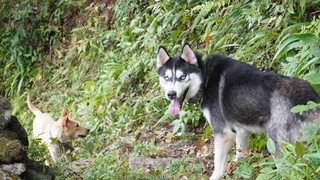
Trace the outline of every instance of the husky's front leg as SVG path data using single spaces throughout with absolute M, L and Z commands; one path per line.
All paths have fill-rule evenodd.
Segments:
M 216 180 L 220 179 L 223 175 L 226 168 L 227 162 L 227 156 L 230 148 L 234 141 L 234 134 L 229 128 L 222 133 L 216 133 L 214 136 L 214 147 L 215 151 L 214 160 L 214 170 L 212 175 L 210 178 L 210 180 Z

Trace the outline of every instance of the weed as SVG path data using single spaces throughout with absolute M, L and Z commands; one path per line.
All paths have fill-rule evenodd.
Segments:
M 77 170 L 70 169 L 67 162 L 62 161 L 54 166 L 58 179 L 77 177 L 88 179 L 174 179 L 187 177 L 191 179 L 201 179 L 205 177 L 198 162 L 191 165 L 182 160 L 174 162 L 167 169 L 150 172 L 136 171 L 128 168 L 128 157 L 133 155 L 156 156 L 161 149 L 154 143 L 147 143 L 134 137 L 141 132 L 152 131 L 172 121 L 173 133 L 188 137 L 186 129 L 190 126 L 198 126 L 203 118 L 198 105 L 185 105 L 178 118 L 166 113 L 168 103 L 161 93 L 155 68 L 156 62 L 156 52 L 160 44 L 171 48 L 172 53 L 177 53 L 185 42 L 191 43 L 203 54 L 219 52 L 234 57 L 265 70 L 278 72 L 303 78 L 310 81 L 319 93 L 319 20 L 318 13 L 319 1 L 293 1 L 289 0 L 279 1 L 268 0 L 238 1 L 221 0 L 215 1 L 141 1 L 125 0 L 101 2 L 97 1 L 73 1 L 5 0 L 0 2 L 0 89 L 0 93 L 12 99 L 14 111 L 30 135 L 33 115 L 26 108 L 24 101 L 28 93 L 39 108 L 55 117 L 59 117 L 59 113 L 62 107 L 67 107 L 71 113 L 78 115 L 77 120 L 83 125 L 91 129 L 90 135 L 83 140 L 75 141 L 75 151 L 71 153 L 76 160 L 95 159 Z M 253 161 L 263 162 L 271 159 L 264 159 L 259 154 L 244 159 L 235 174 L 236 178 L 269 177 L 278 177 L 278 172 L 273 164 L 253 165 Z M 29 157 L 42 162 L 45 151 L 35 140 L 31 140 L 29 153 Z M 317 162 L 314 154 L 306 149 L 304 157 L 312 161 L 306 160 L 298 168 L 305 168 L 309 172 Z M 256 136 L 252 141 L 252 146 L 262 151 L 266 145 L 264 136 Z M 201 139 L 211 138 L 211 127 L 204 123 L 204 131 L 200 133 Z M 122 152 L 123 146 L 129 144 L 135 150 Z M 294 160 L 290 159 L 282 167 L 292 167 Z M 310 147 L 318 146 L 314 138 L 310 143 Z M 299 169 L 295 172 L 293 168 L 291 174 L 299 173 Z M 316 169 L 314 174 L 320 171 Z

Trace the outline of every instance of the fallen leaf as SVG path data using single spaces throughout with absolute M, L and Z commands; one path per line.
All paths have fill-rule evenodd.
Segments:
M 167 143 L 171 143 L 174 137 L 174 135 L 170 132 L 169 131 L 165 137 L 165 142 Z

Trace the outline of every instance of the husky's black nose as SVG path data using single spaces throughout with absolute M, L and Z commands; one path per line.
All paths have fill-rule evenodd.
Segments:
M 176 92 L 172 90 L 167 93 L 167 97 L 171 100 L 176 99 Z

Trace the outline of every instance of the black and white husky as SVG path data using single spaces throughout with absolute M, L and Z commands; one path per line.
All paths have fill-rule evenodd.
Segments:
M 184 44 L 181 56 L 170 57 L 166 50 L 162 47 L 159 48 L 157 56 L 157 69 L 161 86 L 165 91 L 166 98 L 170 101 L 169 113 L 174 114 L 178 114 L 185 100 L 200 100 L 201 108 L 205 117 L 213 129 L 215 154 L 214 159 L 214 170 L 210 179 L 220 179 L 225 171 L 228 151 L 235 139 L 236 141 L 236 160 L 244 155 L 242 150 L 248 149 L 249 137 L 251 133 L 266 133 L 279 147 L 284 142 L 293 142 L 301 138 L 300 128 L 307 123 L 315 121 L 320 115 L 320 109 L 315 109 L 311 110 L 301 115 L 295 114 L 290 111 L 293 106 L 300 104 L 306 104 L 309 100 L 320 104 L 320 98 L 313 89 L 306 81 L 273 73 L 263 72 L 250 65 L 219 54 L 212 55 L 208 55 L 204 63 L 201 61 L 201 55 L 191 49 L 190 44 Z

